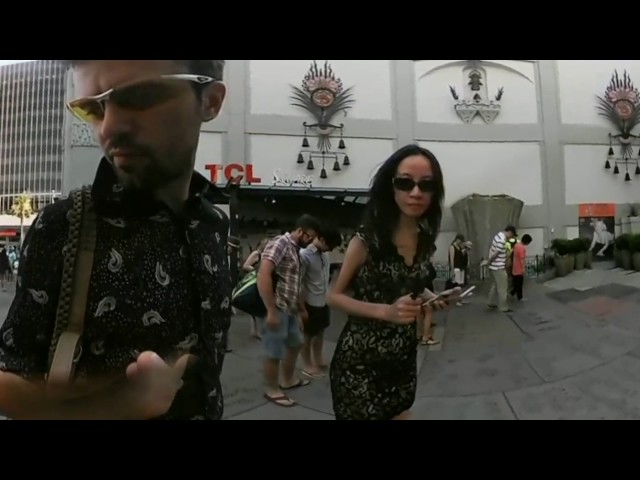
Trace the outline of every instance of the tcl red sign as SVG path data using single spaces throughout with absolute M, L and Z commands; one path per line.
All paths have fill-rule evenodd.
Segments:
M 222 181 L 229 181 L 237 177 L 242 177 L 248 184 L 258 184 L 262 183 L 261 178 L 255 177 L 253 170 L 253 165 L 230 164 L 228 165 L 211 164 L 209 165 L 205 165 L 205 169 L 210 172 L 210 180 L 214 185 Z M 220 178 L 220 173 L 222 173 L 223 179 Z
M 3 238 L 10 237 L 17 237 L 19 232 L 11 230 L 7 230 L 5 231 L 0 231 L 0 237 L 5 237 Z

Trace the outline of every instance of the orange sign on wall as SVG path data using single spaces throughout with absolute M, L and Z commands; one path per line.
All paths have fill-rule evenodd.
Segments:
M 616 217 L 616 204 L 579 204 L 579 218 L 587 218 L 594 217 L 599 218 Z

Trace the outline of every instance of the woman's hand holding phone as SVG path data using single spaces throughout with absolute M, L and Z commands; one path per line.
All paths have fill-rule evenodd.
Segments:
M 426 294 L 424 298 L 423 308 L 429 308 L 435 311 L 445 310 L 449 308 L 451 304 L 456 302 L 463 290 L 459 287 L 436 294 L 426 289 Z

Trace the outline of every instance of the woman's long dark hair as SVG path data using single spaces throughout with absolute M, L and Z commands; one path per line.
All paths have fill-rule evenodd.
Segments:
M 427 149 L 412 144 L 402 148 L 389 157 L 380 168 L 373 179 L 370 191 L 370 198 L 365 211 L 363 225 L 366 231 L 375 236 L 381 245 L 390 246 L 392 242 L 393 231 L 400 217 L 400 210 L 396 202 L 393 184 L 393 180 L 402 161 L 411 156 L 422 156 L 428 159 L 431 163 L 435 188 L 431 201 L 431 205 L 420 220 L 422 226 L 429 236 L 429 243 L 434 245 L 439 233 L 443 214 L 442 208 L 445 193 L 442 169 L 435 155 Z

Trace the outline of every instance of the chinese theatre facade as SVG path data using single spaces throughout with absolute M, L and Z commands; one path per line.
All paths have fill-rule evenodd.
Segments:
M 358 225 L 372 177 L 380 166 L 398 147 L 415 142 L 431 150 L 440 160 L 445 175 L 446 201 L 437 259 L 444 262 L 448 246 L 457 232 L 477 231 L 473 214 L 493 202 L 477 242 L 479 251 L 495 232 L 509 221 L 533 237 L 530 255 L 542 254 L 555 238 L 575 238 L 582 234 L 582 211 L 606 211 L 612 214 L 608 228 L 619 234 L 622 223 L 640 203 L 639 96 L 633 82 L 640 82 L 640 61 L 622 60 L 228 60 L 224 79 L 229 88 L 228 100 L 218 120 L 203 125 L 195 169 L 222 188 L 239 179 L 238 189 L 228 189 L 231 213 L 242 241 L 243 258 L 262 238 L 289 229 L 299 214 L 311 213 L 349 232 Z M 64 190 L 92 181 L 100 154 L 88 129 L 69 117 L 64 175 Z M 71 83 L 67 94 L 74 95 Z

